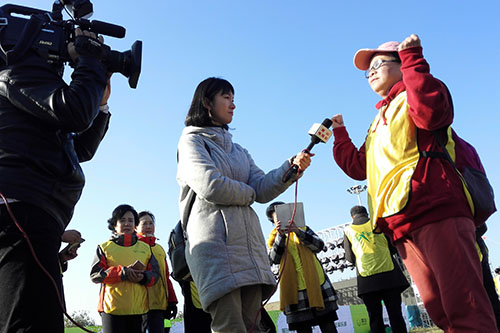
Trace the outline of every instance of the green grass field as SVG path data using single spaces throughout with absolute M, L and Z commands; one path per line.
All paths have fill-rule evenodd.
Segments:
M 70 328 L 65 328 L 65 333 L 79 333 L 84 332 L 83 330 L 77 327 L 72 327 Z M 91 327 L 85 327 L 88 329 L 94 332 L 99 332 L 101 328 L 100 326 L 93 326 Z

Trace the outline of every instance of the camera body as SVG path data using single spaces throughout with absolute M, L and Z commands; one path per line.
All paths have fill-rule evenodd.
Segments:
M 62 65 L 66 63 L 74 65 L 68 51 L 68 43 L 75 41 L 74 31 L 76 27 L 99 34 L 121 38 L 125 37 L 125 28 L 104 22 L 98 21 L 90 21 L 84 18 L 92 15 L 92 4 L 87 0 L 77 0 L 61 2 L 56 0 L 51 11 L 47 11 L 13 4 L 7 4 L 0 7 L 0 56 L 7 65 L 12 65 L 25 54 L 28 49 L 34 50 L 49 63 Z M 107 67 L 109 73 L 119 72 L 127 77 L 131 88 L 136 88 L 141 69 L 142 49 L 142 41 L 136 41 L 128 51 L 122 52 L 112 50 L 108 45 L 102 45 L 101 60 Z M 74 19 L 62 20 L 62 10 L 64 6 L 69 7 L 76 14 Z M 29 20 L 20 16 L 30 16 Z

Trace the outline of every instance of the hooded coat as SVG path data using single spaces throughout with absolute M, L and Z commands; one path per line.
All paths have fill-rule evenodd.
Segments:
M 177 180 L 180 186 L 180 200 L 179 205 L 182 224 L 187 235 L 186 248 L 186 259 L 196 286 L 199 292 L 200 301 L 204 310 L 214 301 L 240 287 L 259 284 L 263 285 L 263 298 L 268 297 L 275 284 L 275 280 L 270 268 L 265 241 L 258 218 L 251 205 L 255 201 L 262 203 L 270 202 L 289 187 L 295 179 L 294 175 L 288 182 L 282 182 L 282 177 L 291 165 L 288 160 L 278 168 L 266 173 L 256 166 L 248 151 L 232 141 L 232 136 L 226 129 L 219 127 L 200 127 L 188 126 L 183 130 L 178 147 L 178 163 Z

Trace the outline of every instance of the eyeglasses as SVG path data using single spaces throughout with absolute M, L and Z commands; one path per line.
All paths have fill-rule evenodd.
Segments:
M 371 71 L 377 70 L 385 63 L 395 62 L 396 63 L 400 63 L 400 60 L 396 59 L 386 60 L 378 58 L 375 62 L 369 69 L 365 71 L 365 78 L 369 79 Z

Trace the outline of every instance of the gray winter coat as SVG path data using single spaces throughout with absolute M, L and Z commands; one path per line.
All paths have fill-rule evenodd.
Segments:
M 228 293 L 243 286 L 263 284 L 263 297 L 268 297 L 275 284 L 275 279 L 270 269 L 265 242 L 258 217 L 250 205 L 255 201 L 262 203 L 269 202 L 288 188 L 294 181 L 294 177 L 284 184 L 282 177 L 291 164 L 287 160 L 282 166 L 266 174 L 256 166 L 249 153 L 239 145 L 232 142 L 232 135 L 225 129 L 218 127 L 200 127 L 188 126 L 183 130 L 178 147 L 178 163 L 177 180 L 180 186 L 180 200 L 179 204 L 181 219 L 187 234 L 186 257 L 193 279 L 198 289 L 202 307 L 206 310 L 211 303 Z

